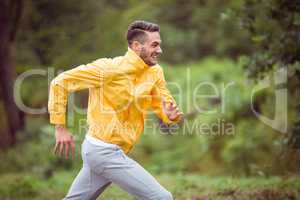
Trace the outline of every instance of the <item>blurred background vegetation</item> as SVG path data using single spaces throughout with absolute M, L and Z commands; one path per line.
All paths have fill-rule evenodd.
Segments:
M 85 0 L 40 1 L 2 0 L 0 4 L 0 81 L 1 87 L 0 98 L 0 137 L 0 199 L 57 199 L 62 198 L 81 165 L 80 154 L 80 144 L 84 136 L 79 125 L 80 120 L 85 118 L 84 114 L 74 113 L 75 123 L 68 123 L 77 140 L 76 156 L 74 160 L 65 160 L 54 156 L 51 152 L 54 146 L 54 129 L 49 123 L 47 114 L 27 114 L 14 102 L 14 85 L 17 78 L 26 71 L 34 69 L 41 69 L 48 73 L 44 76 L 36 75 L 26 78 L 20 87 L 21 99 L 27 107 L 40 108 L 47 106 L 49 80 L 60 71 L 103 57 L 111 57 L 123 55 L 127 49 L 125 35 L 128 24 L 137 19 L 148 20 L 160 24 L 163 42 L 162 46 L 164 53 L 161 59 L 167 81 L 180 85 L 181 91 L 171 83 L 169 88 L 187 117 L 185 123 L 177 132 L 169 134 L 157 131 L 158 126 L 149 121 L 143 135 L 129 156 L 137 160 L 171 189 L 177 199 L 236 199 L 299 199 L 300 181 L 298 177 L 300 170 L 300 86 L 300 0 L 294 0 L 171 0 L 138 1 L 134 0 Z M 288 81 L 278 86 L 274 84 L 256 94 L 252 106 L 260 113 L 270 118 L 274 118 L 275 110 L 275 91 L 287 88 L 288 99 L 287 112 L 287 130 L 283 133 L 275 130 L 260 121 L 251 110 L 251 93 L 260 81 L 266 77 L 274 78 L 274 72 L 284 68 L 287 72 Z M 217 96 L 213 98 L 193 99 L 193 94 L 198 83 L 209 82 L 213 84 L 221 91 L 222 84 L 234 84 L 227 88 L 224 98 Z M 222 124 L 230 123 L 234 125 L 234 134 L 229 135 L 200 132 L 193 124 L 210 124 L 219 123 L 221 119 Z M 125 193 L 114 187 L 104 193 L 104 199 L 131 199 Z M 87 105 L 87 94 L 79 91 L 73 100 L 80 109 Z M 216 93 L 209 87 L 201 87 L 199 94 L 212 95 Z M 216 109 L 216 114 L 198 113 L 197 107 L 206 110 Z M 224 105 L 226 112 L 221 112 Z

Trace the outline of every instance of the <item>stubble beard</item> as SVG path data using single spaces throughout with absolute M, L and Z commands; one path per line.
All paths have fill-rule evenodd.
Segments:
M 151 55 L 149 55 L 149 52 L 143 47 L 142 47 L 140 55 L 141 58 L 147 65 L 152 66 L 156 64 L 154 62 L 153 64 L 150 60 Z

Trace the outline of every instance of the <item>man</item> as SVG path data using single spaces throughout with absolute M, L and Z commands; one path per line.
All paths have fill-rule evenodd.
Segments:
M 157 63 L 158 57 L 162 52 L 161 47 L 160 29 L 158 25 L 144 21 L 135 21 L 129 26 L 127 34 L 128 50 L 124 56 L 111 59 L 105 58 L 99 59 L 86 65 L 82 65 L 60 74 L 51 82 L 48 107 L 50 115 L 50 122 L 55 125 L 55 136 L 56 140 L 55 153 L 61 156 L 64 151 L 67 159 L 71 150 L 74 155 L 75 144 L 72 135 L 65 127 L 65 113 L 68 93 L 83 89 L 89 89 L 89 99 L 87 116 L 89 129 L 82 146 L 82 154 L 83 166 L 73 183 L 65 199 L 80 200 L 96 199 L 110 183 L 114 183 L 137 198 L 148 200 L 173 200 L 172 195 L 164 188 L 142 167 L 136 162 L 128 157 L 128 153 L 143 131 L 147 111 L 150 107 L 165 124 L 177 123 L 182 120 L 182 115 L 167 88 L 162 69 Z

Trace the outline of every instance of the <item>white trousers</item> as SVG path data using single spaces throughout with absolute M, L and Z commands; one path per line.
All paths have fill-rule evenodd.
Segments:
M 113 183 L 117 185 L 138 199 L 143 200 L 173 200 L 171 193 L 169 192 L 157 182 L 155 178 L 150 174 L 141 166 L 135 161 L 130 158 L 123 152 L 121 148 L 116 145 L 102 142 L 99 144 L 87 139 L 84 139 L 81 152 L 82 156 L 83 164 L 82 168 L 73 182 L 66 197 L 63 199 L 68 200 L 95 200 L 104 191 L 106 187 Z

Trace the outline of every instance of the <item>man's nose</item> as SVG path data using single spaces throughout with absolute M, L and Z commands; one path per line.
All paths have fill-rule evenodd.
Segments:
M 162 47 L 158 47 L 157 52 L 158 54 L 162 54 L 163 52 L 161 48 Z

